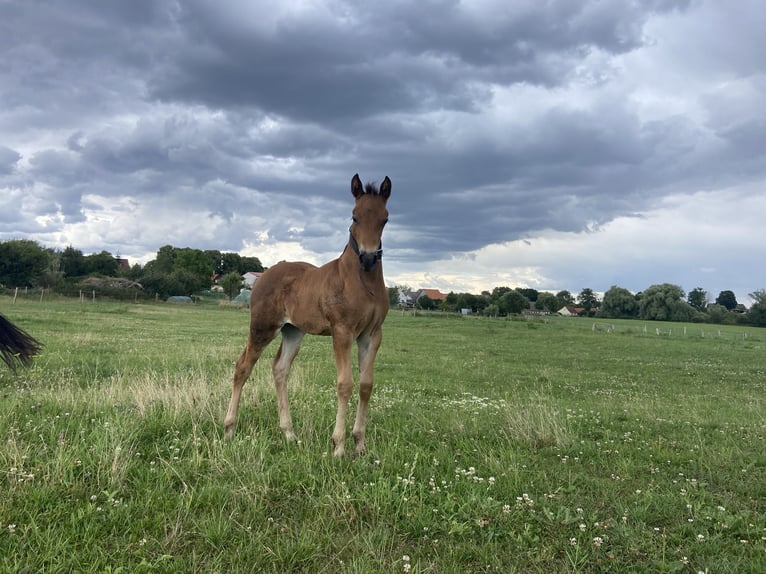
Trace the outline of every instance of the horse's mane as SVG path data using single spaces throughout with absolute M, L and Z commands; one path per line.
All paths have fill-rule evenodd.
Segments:
M 365 185 L 365 193 L 368 194 L 375 195 L 379 195 L 379 191 L 376 183 L 372 182 L 367 182 Z

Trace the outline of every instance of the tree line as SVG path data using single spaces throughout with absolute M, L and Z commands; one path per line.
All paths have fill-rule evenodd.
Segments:
M 87 255 L 72 246 L 60 250 L 44 247 L 32 240 L 8 240 L 0 243 L 0 286 L 7 289 L 30 287 L 49 289 L 68 295 L 76 295 L 82 288 L 82 281 L 89 277 L 122 278 L 135 282 L 135 289 L 99 287 L 102 294 L 114 297 L 164 298 L 171 295 L 193 295 L 210 288 L 215 275 L 230 297 L 235 295 L 242 283 L 242 275 L 249 271 L 261 272 L 265 269 L 257 257 L 247 257 L 234 253 L 166 245 L 159 248 L 155 259 L 142 266 L 138 264 L 125 268 L 120 257 L 104 251 Z M 594 317 L 693 322 L 738 323 L 766 326 L 766 289 L 748 294 L 754 302 L 748 310 L 738 302 L 731 290 L 721 291 L 713 301 L 704 288 L 698 287 L 686 294 L 680 286 L 665 283 L 651 286 L 635 295 L 623 287 L 613 286 L 600 299 L 592 289 L 584 288 L 577 296 L 565 290 L 555 293 L 541 292 L 531 288 L 496 287 L 478 294 L 450 292 L 444 301 L 436 302 L 423 295 L 415 304 L 421 308 L 458 312 L 462 309 L 489 316 L 503 316 L 519 314 L 534 307 L 535 311 L 555 313 L 567 306 L 577 306 L 581 314 Z M 391 306 L 398 306 L 400 287 L 391 287 L 388 292 Z
M 121 258 L 106 251 L 87 255 L 70 245 L 63 250 L 44 247 L 32 240 L 8 240 L 0 243 L 0 286 L 7 289 L 33 287 L 48 289 L 65 294 L 77 294 L 82 287 L 82 281 L 88 277 L 122 278 L 132 282 L 136 292 L 132 293 L 125 289 L 99 288 L 107 291 L 110 296 L 166 297 L 172 295 L 191 295 L 210 288 L 213 276 L 237 275 L 241 284 L 241 276 L 248 271 L 262 272 L 264 268 L 258 258 L 242 256 L 236 253 L 197 249 L 186 247 L 181 248 L 168 245 L 159 248 L 156 258 L 143 265 L 135 264 L 126 268 Z
M 542 292 L 529 288 L 496 287 L 491 291 L 484 291 L 479 295 L 468 293 L 449 293 L 444 301 L 434 301 L 425 295 L 421 296 L 414 305 L 419 308 L 458 312 L 462 309 L 469 309 L 474 313 L 489 316 L 506 316 L 531 311 L 546 313 L 556 313 L 565 307 L 576 307 L 579 315 L 602 318 L 617 318 L 687 322 L 709 322 L 723 324 L 740 323 L 766 327 L 766 290 L 758 290 L 748 295 L 754 302 L 749 309 L 737 302 L 736 295 L 730 290 L 721 291 L 711 303 L 711 295 L 699 286 L 687 294 L 680 286 L 665 283 L 651 286 L 635 295 L 623 287 L 613 286 L 600 299 L 591 288 L 585 288 L 576 296 L 565 289 L 556 293 Z M 392 306 L 399 305 L 399 290 L 410 291 L 405 287 L 391 287 L 389 291 L 389 300 Z

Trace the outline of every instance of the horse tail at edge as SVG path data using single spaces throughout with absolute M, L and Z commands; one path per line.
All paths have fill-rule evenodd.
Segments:
M 36 339 L 21 329 L 17 327 L 2 315 L 0 313 L 0 359 L 8 365 L 8 367 L 15 371 L 17 362 L 25 366 L 30 365 L 33 356 L 39 353 L 42 348 L 42 344 Z

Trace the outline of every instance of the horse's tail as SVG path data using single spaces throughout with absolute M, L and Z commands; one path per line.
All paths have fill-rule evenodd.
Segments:
M 0 357 L 11 369 L 15 370 L 17 361 L 26 366 L 30 364 L 33 356 L 41 350 L 42 344 L 33 337 L 21 329 L 17 327 L 2 315 L 0 315 Z

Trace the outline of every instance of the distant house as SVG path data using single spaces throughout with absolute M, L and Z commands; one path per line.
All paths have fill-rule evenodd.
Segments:
M 411 290 L 402 288 L 397 288 L 398 300 L 398 306 L 402 308 L 410 308 L 414 305 L 415 297 L 414 299 L 415 294 Z
M 522 315 L 547 315 L 550 313 L 545 309 L 537 309 L 535 301 L 530 301 L 529 308 L 522 311 Z
M 421 289 L 415 293 L 414 298 L 415 302 L 423 296 L 428 296 L 431 300 L 436 301 L 444 301 L 448 295 L 442 293 L 437 289 Z
M 586 311 L 581 307 L 576 307 L 571 305 L 567 305 L 558 311 L 558 314 L 562 316 L 579 316 Z
M 130 268 L 129 260 L 126 258 L 115 257 L 119 269 L 127 271 L 130 271 L 131 267 Z
M 244 281 L 247 285 L 250 290 L 255 283 L 263 274 L 262 272 L 248 272 L 243 275 Z

